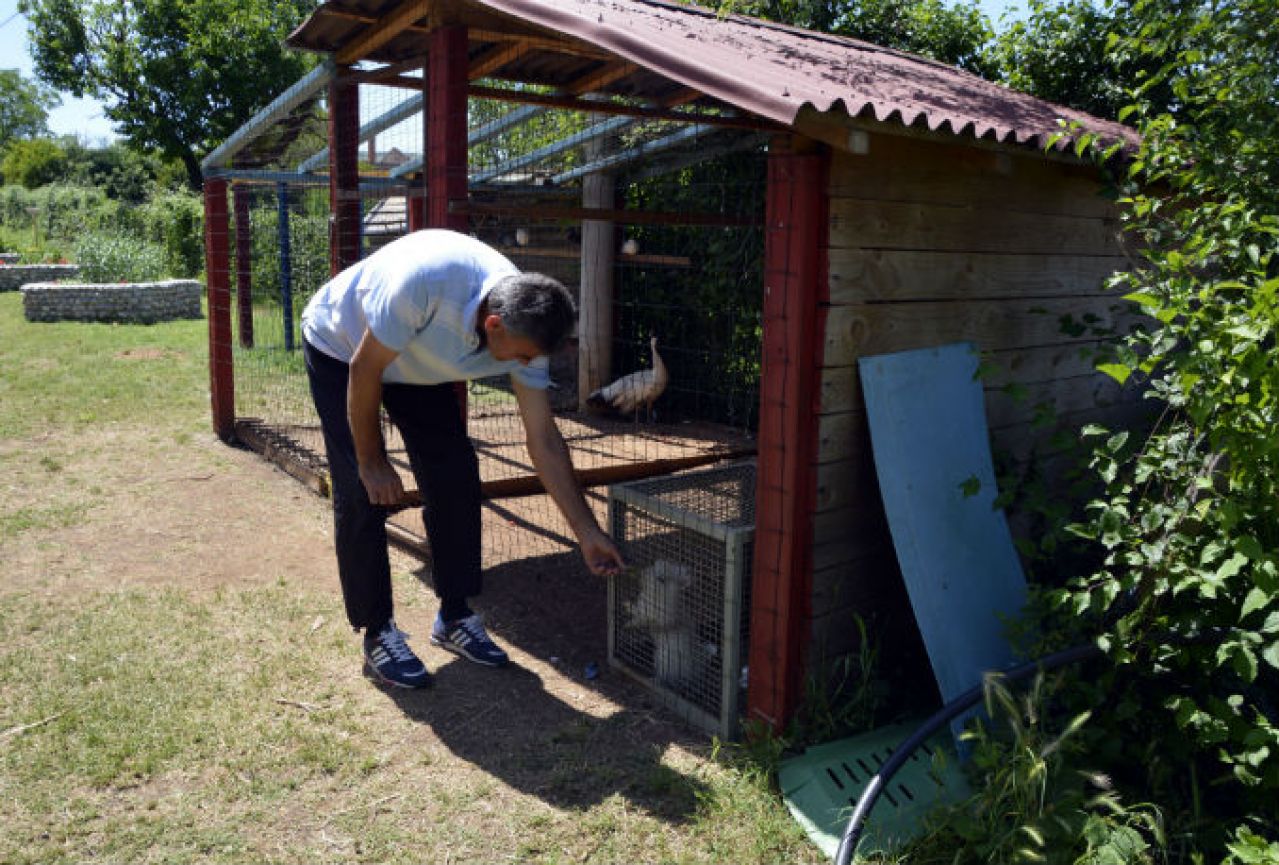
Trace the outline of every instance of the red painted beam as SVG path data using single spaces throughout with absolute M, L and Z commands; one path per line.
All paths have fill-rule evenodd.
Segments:
M 465 204 L 468 197 L 467 164 L 468 42 L 467 27 L 451 25 L 437 28 L 430 35 L 426 123 L 428 220 L 429 227 L 468 231 L 469 220 L 465 213 L 452 213 L 451 202 Z
M 766 215 L 765 279 L 760 423 L 758 445 L 757 510 L 749 659 L 748 716 L 781 732 L 798 707 L 803 690 L 811 623 L 813 525 L 816 502 L 816 464 L 826 303 L 829 298 L 827 275 L 829 158 L 827 153 L 775 153 L 769 158 Z
M 226 180 L 212 179 L 204 183 L 205 227 L 205 249 L 208 305 L 209 361 L 212 421 L 215 433 L 226 442 L 234 438 L 234 379 L 230 306 L 229 223 Z
M 344 69 L 329 86 L 328 93 L 329 98 L 330 212 L 333 217 L 330 236 L 330 274 L 335 275 L 360 259 L 361 215 L 358 169 L 359 147 L 359 119 L 358 84 L 350 79 L 350 69 Z
M 428 227 L 449 229 L 465 232 L 469 229 L 469 217 L 463 212 L 454 212 L 450 205 L 454 201 L 464 206 L 468 198 L 468 144 L 467 140 L 469 67 L 467 27 L 459 25 L 437 27 L 429 36 L 430 47 L 427 68 L 427 110 L 424 114 L 426 147 L 427 181 L 426 222 Z M 456 384 L 457 398 L 464 422 L 467 415 L 467 391 L 465 381 Z
M 253 348 L 254 342 L 252 307 L 252 242 L 250 222 L 250 190 L 244 186 L 235 186 L 233 190 L 234 219 L 236 248 L 236 295 L 239 342 L 242 348 Z

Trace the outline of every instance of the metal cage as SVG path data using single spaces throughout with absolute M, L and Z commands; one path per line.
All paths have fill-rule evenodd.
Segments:
M 631 675 L 652 688 L 661 700 L 688 722 L 724 739 L 736 738 L 745 688 L 750 586 L 755 518 L 755 464 L 751 461 L 609 487 L 609 520 L 613 536 L 621 543 L 630 568 L 610 580 L 608 598 L 608 655 L 610 666 Z

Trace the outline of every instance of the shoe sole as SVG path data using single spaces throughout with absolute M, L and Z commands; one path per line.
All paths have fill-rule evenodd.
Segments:
M 382 675 L 373 665 L 366 660 L 363 671 L 379 685 L 407 690 L 420 690 L 431 686 L 433 680 L 429 674 L 422 679 L 420 683 L 414 684 L 399 682 Z
M 509 665 L 509 657 L 499 662 L 495 662 L 475 657 L 456 645 L 449 642 L 443 641 L 433 636 L 429 639 L 432 645 L 453 653 L 478 665 L 490 668 L 501 668 Z

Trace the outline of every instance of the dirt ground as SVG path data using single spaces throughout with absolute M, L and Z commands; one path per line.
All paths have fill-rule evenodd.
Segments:
M 25 441 L 0 441 L 1 490 L 11 496 L 35 496 L 66 513 L 59 525 L 31 528 L 0 544 L 6 592 L 53 594 L 146 586 L 175 587 L 198 593 L 288 581 L 332 594 L 325 626 L 345 629 L 333 551 L 330 503 L 249 450 L 228 446 L 209 433 L 173 434 L 115 427 L 71 435 L 52 434 Z M 552 533 L 536 537 L 517 528 L 511 511 L 485 509 L 486 532 L 525 537 L 524 555 L 502 565 L 486 554 L 485 592 L 477 604 L 495 637 L 510 651 L 516 673 L 507 678 L 523 722 L 534 729 L 557 725 L 566 706 L 605 718 L 620 711 L 639 713 L 653 745 L 679 742 L 696 751 L 709 745 L 708 737 L 687 728 L 628 677 L 607 670 L 606 582 L 589 574 L 565 538 Z M 427 564 L 392 548 L 392 573 L 414 575 L 418 582 L 397 579 L 397 621 L 433 671 L 453 659 L 426 642 L 436 608 Z M 360 676 L 359 640 L 351 634 L 350 676 Z M 432 702 L 458 699 L 448 688 L 436 687 Z M 539 680 L 535 699 L 518 697 L 533 680 Z M 399 519 L 418 520 L 415 512 L 406 512 Z M 592 666 L 600 677 L 587 676 Z

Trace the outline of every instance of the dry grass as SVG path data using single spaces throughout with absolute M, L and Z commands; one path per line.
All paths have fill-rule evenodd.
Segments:
M 797 862 L 819 860 L 756 767 L 715 758 L 707 739 L 678 726 L 632 684 L 613 675 L 584 680 L 584 662 L 601 658 L 600 629 L 575 629 L 575 618 L 598 615 L 599 589 L 562 556 L 491 576 L 489 618 L 517 664 L 505 672 L 477 669 L 415 641 L 438 676 L 433 690 L 387 694 L 358 675 L 358 641 L 344 625 L 332 563 L 326 505 L 249 454 L 224 447 L 207 433 L 203 407 L 188 399 L 203 370 L 172 358 L 200 357 L 202 333 L 185 324 L 97 329 L 85 340 L 64 327 L 22 322 L 16 295 L 0 296 L 0 369 L 0 485 L 0 559 L 5 565 L 0 604 L 0 861 L 280 861 Z M 396 559 L 400 624 L 421 638 L 434 614 L 434 601 L 405 560 Z M 39 386 L 31 359 L 84 369 L 88 382 L 62 373 Z M 146 386 L 92 381 L 96 367 L 115 379 L 142 368 Z M 166 404 L 166 388 L 183 396 Z

